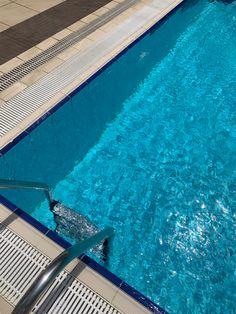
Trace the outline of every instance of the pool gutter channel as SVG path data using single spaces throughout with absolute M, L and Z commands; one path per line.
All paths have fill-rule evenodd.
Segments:
M 83 27 L 79 30 L 70 34 L 64 38 L 60 40 L 55 44 L 37 55 L 31 59 L 16 67 L 7 73 L 0 76 L 0 93 L 40 66 L 44 64 L 50 60 L 55 57 L 66 49 L 72 46 L 80 41 L 96 30 L 100 27 L 104 25 L 123 12 L 129 8 L 135 3 L 140 0 L 128 0 L 120 3 L 114 8 L 102 15 L 97 17 L 97 19 L 91 22 Z
M 160 4 L 159 0 L 150 0 L 149 5 L 144 5 L 146 2 L 141 2 L 144 6 L 139 10 L 134 10 L 135 12 L 119 24 L 115 26 L 112 30 L 105 34 L 103 39 L 93 42 L 93 45 L 73 56 L 42 78 L 0 106 L 0 157 L 8 151 L 37 126 L 49 116 L 63 105 L 70 97 L 76 93 L 129 49 L 167 17 L 179 7 L 185 0 L 167 0 L 166 7 L 159 8 Z M 69 93 L 67 87 L 73 85 Z

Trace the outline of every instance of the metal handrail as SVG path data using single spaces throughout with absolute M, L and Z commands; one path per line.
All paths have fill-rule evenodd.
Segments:
M 5 180 L 1 179 L 0 182 L 0 189 L 16 189 L 20 188 L 25 189 L 32 189 L 45 191 L 44 192 L 48 200 L 49 204 L 53 203 L 53 200 L 51 194 L 50 189 L 47 184 L 39 182 L 20 181 L 12 180 Z
M 110 237 L 114 234 L 114 228 L 106 228 L 93 236 L 85 240 L 78 244 L 72 246 L 65 250 L 52 261 L 41 273 L 38 277 L 29 288 L 24 295 L 20 300 L 11 314 L 28 314 L 31 310 L 40 297 L 51 284 L 58 274 L 74 259 L 92 247 L 96 245 L 101 242 L 101 241 Z

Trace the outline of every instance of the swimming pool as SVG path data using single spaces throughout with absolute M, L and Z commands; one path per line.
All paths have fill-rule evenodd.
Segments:
M 235 150 L 236 124 L 235 120 L 236 86 L 236 43 L 234 37 L 236 33 L 236 3 L 226 5 L 219 1 L 188 1 L 158 27 L 154 29 L 129 51 L 86 86 L 68 102 L 1 158 L 1 177 L 5 178 L 44 181 L 53 187 L 54 197 L 70 207 L 80 211 L 100 227 L 110 225 L 115 228 L 116 233 L 112 246 L 108 268 L 172 313 L 234 313 L 236 298 L 236 278 L 235 228 L 236 224 L 235 201 Z M 52 217 L 43 199 L 36 193 L 10 191 L 3 194 L 49 227 L 54 227 Z

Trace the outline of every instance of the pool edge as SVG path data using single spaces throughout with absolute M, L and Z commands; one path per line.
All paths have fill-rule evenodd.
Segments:
M 76 94 L 92 81 L 111 65 L 121 57 L 130 49 L 135 45 L 143 38 L 150 33 L 157 27 L 158 27 L 167 19 L 179 9 L 183 4 L 187 0 L 176 0 L 177 4 L 168 12 L 159 19 L 152 25 L 125 47 L 121 51 L 105 64 L 98 69 L 96 71 L 77 87 L 62 99 L 55 103 L 52 108 L 48 110 L 40 117 L 18 135 L 15 136 L 12 141 L 5 144 L 1 147 L 0 152 L 0 158 L 4 155 L 10 150 L 25 137 L 30 134 L 33 130 L 62 106 Z
M 151 312 L 155 314 L 169 314 L 169 313 L 156 304 L 147 297 L 131 286 L 123 280 L 107 269 L 85 254 L 82 254 L 79 259 L 88 266 L 101 275 L 125 293 L 133 299 L 142 305 Z M 24 211 L 15 205 L 10 201 L 6 198 L 0 194 L 0 203 L 7 208 L 13 213 L 20 217 L 21 219 L 25 221 L 37 230 L 63 248 L 66 249 L 72 245 L 68 242 L 61 237 L 55 232 L 45 226 L 40 222 Z

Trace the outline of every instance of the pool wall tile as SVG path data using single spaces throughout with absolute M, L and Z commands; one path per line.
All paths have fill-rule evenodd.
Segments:
M 38 119 L 24 131 L 17 136 L 13 141 L 9 143 L 4 147 L 0 150 L 0 157 L 1 157 L 7 153 L 10 150 L 18 143 L 24 138 L 28 135 L 44 121 L 56 111 L 66 103 L 66 102 L 70 100 L 70 97 L 66 96 L 65 97 L 65 98 L 60 101 L 52 108 L 46 112 Z
M 2 157 L 4 155 L 11 149 L 19 142 L 25 137 L 29 134 L 28 132 L 24 131 L 23 132 L 16 136 L 13 141 L 9 143 L 0 150 L 0 157 Z
M 0 203 L 1 203 L 17 215 L 24 220 L 34 227 L 39 231 L 45 234 L 50 231 L 49 230 L 49 229 L 37 220 L 27 213 L 19 208 L 8 200 L 4 196 L 0 195 Z
M 48 228 L 46 227 L 38 221 L 28 214 L 22 210 L 18 208 L 13 212 L 17 215 L 22 219 L 24 220 L 34 227 L 39 231 L 45 234 L 48 232 Z

